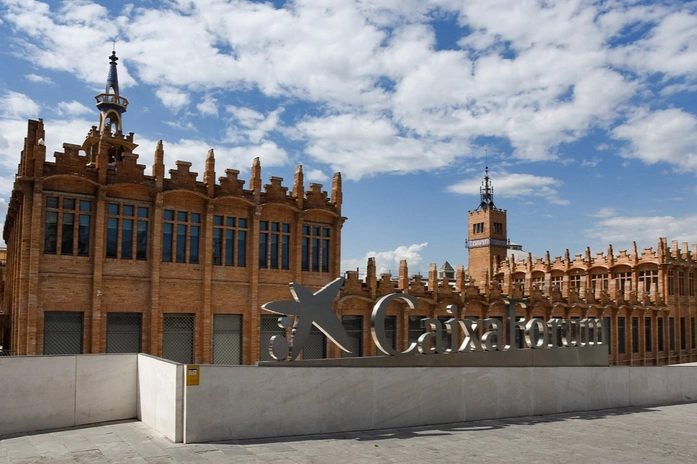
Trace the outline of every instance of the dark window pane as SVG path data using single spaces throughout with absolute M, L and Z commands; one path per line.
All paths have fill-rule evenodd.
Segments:
M 178 211 L 177 214 L 177 221 L 183 222 L 187 222 L 188 214 L 187 212 L 183 211 Z
M 322 271 L 324 272 L 328 272 L 329 270 L 329 240 L 322 240 Z
M 264 233 L 261 233 L 259 239 L 259 268 L 267 268 L 267 260 L 268 246 L 267 242 L 268 234 Z
M 282 232 L 286 233 L 290 233 L 290 224 L 284 223 L 282 226 Z
M 194 223 L 200 223 L 201 221 L 201 217 L 200 213 L 191 213 L 191 222 Z
M 309 271 L 309 262 L 310 258 L 309 253 L 310 249 L 309 248 L 309 243 L 310 239 L 307 237 L 302 237 L 302 248 L 301 267 L 303 271 Z
M 226 230 L 225 245 L 225 266 L 234 266 L 234 256 L 235 234 L 235 230 Z
M 238 233 L 238 243 L 237 250 L 238 260 L 237 265 L 241 267 L 246 266 L 246 236 L 247 232 L 241 229 Z
M 147 207 L 138 207 L 138 217 L 143 218 L 148 218 L 149 216 L 149 212 Z
M 214 225 L 217 226 L 222 226 L 223 224 L 223 216 L 217 215 L 215 216 L 214 217 Z
M 78 245 L 78 256 L 89 256 L 90 238 L 90 230 L 91 216 L 87 215 L 80 215 L 79 218 Z
M 247 228 L 247 219 L 241 218 L 239 220 L 239 228 Z
M 215 228 L 213 231 L 213 255 L 212 260 L 214 265 L 222 265 L 222 235 L 223 229 Z M 217 219 L 219 216 L 216 216 Z
M 164 210 L 163 212 L 164 220 L 169 221 L 175 220 L 174 219 L 174 211 L 172 210 Z
M 108 204 L 108 214 L 113 215 L 118 215 L 119 213 L 119 204 L 115 203 L 112 203 Z
M 79 207 L 80 211 L 89 212 L 91 211 L 91 201 L 87 200 L 80 200 L 80 205 Z
M 191 226 L 190 237 L 189 262 L 193 264 L 199 264 L 199 238 L 200 226 Z
M 55 254 L 57 250 L 57 232 L 58 212 L 48 211 L 46 213 L 45 225 L 44 248 L 44 253 L 49 254 Z
M 106 253 L 106 257 L 117 257 L 117 250 L 118 242 L 117 244 L 118 232 L 118 218 L 107 218 L 107 230 Z
M 226 226 L 231 227 L 235 227 L 235 218 L 233 217 L 227 217 L 226 220 Z
M 162 255 L 162 262 L 172 262 L 173 240 L 173 225 L 169 223 L 165 223 L 163 226 L 163 232 Z
M 47 197 L 46 200 L 46 207 L 49 208 L 57 209 L 59 204 L 58 197 Z
M 270 246 L 271 250 L 270 263 L 270 267 L 276 269 L 278 268 L 278 239 L 279 238 L 278 234 L 271 234 L 271 242 Z
M 61 255 L 73 255 L 73 242 L 74 220 L 74 213 L 63 213 L 63 217 L 61 245 Z
M 122 229 L 121 252 L 121 258 L 126 259 L 132 259 L 133 255 L 133 220 L 129 219 L 124 219 L 122 223 Z M 124 209 L 125 212 L 125 206 Z
M 65 198 L 63 200 L 63 209 L 66 210 L 75 210 L 75 199 Z
M 132 205 L 123 205 L 123 216 L 127 216 L 130 217 L 134 216 L 134 206 Z
M 176 263 L 186 263 L 186 245 L 187 225 L 177 225 L 176 251 Z
M 319 249 L 320 245 L 320 239 L 314 238 L 312 240 L 312 271 L 318 272 L 320 270 L 319 266 L 320 260 L 320 253 Z
M 290 236 L 284 235 L 282 238 L 282 269 L 290 269 Z
M 147 260 L 147 247 L 148 225 L 148 221 L 138 221 L 137 226 L 136 259 L 141 260 Z

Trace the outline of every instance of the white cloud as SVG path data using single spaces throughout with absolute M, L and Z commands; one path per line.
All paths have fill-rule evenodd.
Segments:
M 309 181 L 313 182 L 322 183 L 327 181 L 331 178 L 322 171 L 323 170 L 317 169 L 312 169 L 305 172 L 305 178 Z
M 258 144 L 270 133 L 280 128 L 280 119 L 283 109 L 279 108 L 266 114 L 263 114 L 250 108 L 228 105 L 225 110 L 233 116 L 233 124 L 227 130 L 227 139 L 232 142 L 237 142 L 245 140 L 253 144 Z
M 202 115 L 207 116 L 217 115 L 218 113 L 217 104 L 217 100 L 210 95 L 206 94 L 203 99 L 197 106 L 197 108 Z
M 617 139 L 629 142 L 629 147 L 621 152 L 622 156 L 629 159 L 638 159 L 648 164 L 654 164 L 660 162 L 667 162 L 683 169 L 697 173 L 697 116 L 679 109 L 673 108 L 652 112 L 643 108 L 634 111 L 625 123 L 613 129 L 612 135 Z
M 50 77 L 37 75 L 38 74 L 30 74 L 25 75 L 26 79 L 32 82 L 38 83 L 51 84 L 53 83 L 53 81 Z
M 17 31 L 17 55 L 28 58 L 37 68 L 67 71 L 90 83 L 104 83 L 106 58 L 114 37 L 123 60 L 119 66 L 121 86 L 135 85 L 131 70 L 173 112 L 191 110 L 193 92 L 204 92 L 204 99 L 193 103 L 201 116 L 218 114 L 215 95 L 249 89 L 263 96 L 317 106 L 307 116 L 286 120 L 281 106 L 271 112 L 240 106 L 234 111 L 235 125 L 227 130 L 227 142 L 261 145 L 272 131 L 305 144 L 301 150 L 355 179 L 384 172 L 407 172 L 435 169 L 451 164 L 457 157 L 470 155 L 477 136 L 493 137 L 511 144 L 515 157 L 536 162 L 563 158 L 562 146 L 579 140 L 595 130 L 606 131 L 629 114 L 628 122 L 613 132 L 617 138 L 628 140 L 644 160 L 652 159 L 646 135 L 630 129 L 638 124 L 634 97 L 692 91 L 697 63 L 697 18 L 690 7 L 677 2 L 644 5 L 640 2 L 521 2 L 516 0 L 350 1 L 330 3 L 309 0 L 290 2 L 277 9 L 271 2 L 225 1 L 148 3 L 110 9 L 88 1 L 66 2 L 55 8 L 35 0 L 7 1 L 3 19 Z M 440 50 L 434 23 L 444 17 L 455 18 L 466 33 L 457 42 L 462 49 Z M 682 158 L 669 156 L 664 161 L 696 170 Z M 648 121 L 668 110 L 655 110 L 643 116 Z M 689 140 L 675 149 L 684 154 Z
M 629 244 L 635 240 L 640 247 L 650 245 L 655 247 L 658 237 L 666 237 L 670 241 L 674 240 L 693 243 L 697 242 L 697 215 L 686 215 L 681 217 L 667 216 L 646 216 L 626 217 L 618 216 L 605 218 L 594 224 L 592 228 L 585 231 L 585 236 L 602 240 L 607 243 L 620 244 Z
M 74 100 L 69 102 L 59 102 L 57 105 L 57 113 L 62 116 L 65 115 L 74 116 L 78 116 L 82 114 L 93 114 L 94 110 L 85 106 L 81 103 Z
M 37 118 L 40 111 L 40 106 L 29 97 L 21 93 L 9 91 L 0 99 L 0 118 L 7 119 L 12 119 L 17 118 L 21 119 L 28 118 Z
M 400 261 L 406 258 L 410 276 L 419 272 L 426 273 L 423 259 L 420 253 L 423 249 L 427 247 L 429 243 L 425 242 L 420 244 L 414 244 L 407 246 L 400 246 L 393 250 L 377 252 L 373 251 L 369 252 L 362 258 L 342 260 L 341 267 L 343 271 L 350 270 L 359 269 L 359 274 L 364 274 L 368 259 L 372 257 L 375 258 L 377 275 L 385 273 L 391 273 L 393 277 L 397 277 L 399 273 Z
M 546 176 L 538 176 L 530 174 L 511 174 L 503 172 L 491 173 L 492 182 L 495 186 L 494 193 L 494 199 L 498 196 L 503 197 L 540 197 L 546 199 L 549 203 L 561 205 L 569 204 L 569 201 L 561 198 L 558 189 L 562 185 L 562 181 Z M 447 187 L 447 191 L 460 194 L 473 195 L 479 194 L 482 183 L 481 177 L 477 177 L 464 180 L 456 184 Z
M 164 106 L 176 113 L 189 104 L 190 98 L 189 94 L 174 87 L 169 86 L 167 87 L 162 87 L 156 90 L 156 95 L 160 100 Z

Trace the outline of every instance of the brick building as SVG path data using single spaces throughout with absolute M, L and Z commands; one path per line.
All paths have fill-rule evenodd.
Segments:
M 288 282 L 295 281 L 315 290 L 340 275 L 342 184 L 338 172 L 332 180 L 331 197 L 314 182 L 305 191 L 302 166 L 296 168 L 292 190 L 282 185 L 282 178 L 274 177 L 263 187 L 259 159 L 254 160 L 248 189 L 238 177 L 239 171 L 229 169 L 217 180 L 214 153 L 209 151 L 202 181 L 190 169 L 191 163 L 180 161 L 165 175 L 163 143 L 158 143 L 150 176 L 138 162 L 133 132 L 123 133 L 123 117 L 129 101 L 119 94 L 116 53 L 112 53 L 105 92 L 96 96 L 100 124 L 91 128 L 82 146 L 66 143 L 53 161 L 47 160 L 43 120 L 30 120 L 2 236 L 9 248 L 1 308 L 11 318 L 10 349 L 21 355 L 64 353 L 143 352 L 187 363 L 252 363 L 268 357 L 268 350 L 260 347 L 278 330 L 275 316 L 261 314 L 260 305 L 266 301 L 289 298 Z M 324 355 L 327 346 L 321 335 L 314 333 L 306 355 Z
M 577 320 L 588 317 L 601 318 L 605 327 L 604 336 L 610 347 L 610 363 L 617 365 L 660 365 L 697 361 L 696 334 L 697 300 L 695 278 L 697 271 L 697 244 L 690 250 L 685 242 L 680 247 L 675 240 L 669 247 L 666 238 L 659 239 L 657 250 L 648 248 L 639 253 L 635 243 L 630 253 L 624 250 L 615 255 L 611 245 L 605 253 L 591 254 L 590 249 L 572 258 L 567 250 L 564 256 L 551 259 L 548 251 L 544 258 L 534 258 L 529 253 L 523 261 L 507 255 L 510 245 L 507 234 L 507 212 L 496 207 L 493 201 L 493 190 L 487 170 L 481 191 L 481 201 L 477 209 L 468 213 L 468 230 L 469 268 L 457 267 L 454 279 L 433 263 L 425 280 L 419 274 L 410 277 L 406 261 L 402 261 L 397 279 L 387 273 L 377 277 L 374 259 L 368 261 L 366 279 L 359 280 L 357 272 L 349 272 L 336 307 L 343 318 L 352 317 L 363 335 L 361 355 L 377 355 L 370 333 L 370 315 L 375 301 L 382 296 L 395 292 L 409 293 L 419 298 L 416 309 L 407 311 L 407 306 L 397 299 L 391 303 L 386 324 L 393 348 L 403 351 L 422 334 L 421 319 L 427 317 L 444 322 L 453 316 L 446 313 L 448 304 L 457 307 L 456 318 L 500 318 L 507 332 L 505 316 L 509 301 L 516 302 L 517 315 L 529 319 L 537 317 L 547 320 L 552 317 Z M 450 335 L 442 330 L 448 347 Z

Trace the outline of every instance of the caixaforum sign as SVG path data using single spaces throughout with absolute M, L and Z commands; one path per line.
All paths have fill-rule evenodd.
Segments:
M 392 347 L 385 330 L 385 318 L 388 307 L 394 301 L 403 301 L 411 309 L 416 309 L 417 299 L 412 294 L 394 293 L 382 297 L 375 303 L 371 316 L 371 334 L 376 347 L 386 355 L 403 356 L 518 350 L 517 335 L 522 336 L 523 349 L 560 349 L 572 347 L 580 348 L 603 345 L 601 318 L 587 318 L 578 320 L 553 318 L 546 321 L 540 318 L 524 319 L 515 317 L 515 305 L 510 303 L 505 326 L 502 319 L 495 318 L 479 319 L 460 319 L 455 317 L 456 309 L 452 304 L 445 310 L 453 317 L 444 321 L 434 318 L 422 318 L 423 332 L 405 351 L 397 351 Z M 290 316 L 295 316 L 290 344 L 283 336 L 272 336 L 269 348 L 270 355 L 277 360 L 295 360 L 300 353 L 314 324 L 326 337 L 343 350 L 350 353 L 350 342 L 341 322 L 331 308 L 331 303 L 343 284 L 344 278 L 338 278 L 315 293 L 296 283 L 290 283 L 290 290 L 295 300 L 274 301 L 261 305 L 263 309 L 280 315 L 279 325 L 285 328 L 291 325 Z M 446 338 L 452 342 L 446 347 Z M 451 337 L 444 337 L 447 332 Z

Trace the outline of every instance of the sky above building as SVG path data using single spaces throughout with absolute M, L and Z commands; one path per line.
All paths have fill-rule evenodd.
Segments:
M 143 2 L 0 0 L 0 219 L 6 214 L 28 119 L 44 119 L 48 160 L 65 142 L 81 144 L 91 126 L 99 123 L 94 96 L 104 91 L 110 53 L 115 41 L 121 94 L 130 100 L 123 130 L 135 132 L 139 162 L 150 170 L 157 140 L 164 140 L 166 169 L 174 168 L 177 160 L 191 161 L 201 181 L 208 149 L 214 148 L 218 175 L 228 168 L 240 170 L 247 187 L 253 158 L 260 157 L 264 181 L 279 175 L 290 188 L 296 164 L 304 167 L 306 182 L 321 183 L 330 192 L 333 172 L 341 171 L 344 183 L 342 270 L 359 269 L 363 275 L 368 256 L 376 256 L 379 272 L 398 272 L 400 259 L 408 259 L 410 274 L 427 272 L 429 263 L 467 265 L 467 212 L 479 205 L 479 189 L 488 163 L 497 207 L 508 210 L 508 237 L 536 256 L 574 254 L 625 249 L 655 247 L 660 237 L 697 244 L 697 1 L 364 0 L 228 1 L 220 0 Z

